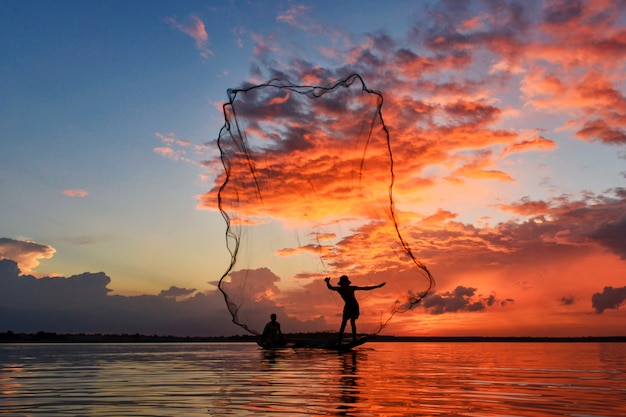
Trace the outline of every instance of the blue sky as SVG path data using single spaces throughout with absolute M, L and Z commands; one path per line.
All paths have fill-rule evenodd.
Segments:
M 3 117 L 4 134 L 2 158 L 3 178 L 4 212 L 11 221 L 3 224 L 4 233 L 37 241 L 55 240 L 55 249 L 66 254 L 46 263 L 46 272 L 77 273 L 86 270 L 132 270 L 130 274 L 154 291 L 172 278 L 148 266 L 165 259 L 162 253 L 177 252 L 176 260 L 170 258 L 171 273 L 179 270 L 176 264 L 188 263 L 190 257 L 206 257 L 212 247 L 205 235 L 211 231 L 208 213 L 195 213 L 195 195 L 202 191 L 199 169 L 191 165 L 170 163 L 152 151 L 161 144 L 156 132 L 172 133 L 201 144 L 209 140 L 219 126 L 221 116 L 210 102 L 224 97 L 229 80 L 221 80 L 221 71 L 196 52 L 193 40 L 167 23 L 166 18 L 180 13 L 185 22 L 190 12 L 173 10 L 169 2 L 127 4 L 123 2 L 89 3 L 74 2 L 58 3 L 14 3 L 14 13 L 5 15 L 3 38 L 13 40 L 6 44 L 5 56 L 12 56 L 3 63 Z M 61 192 L 68 189 L 84 189 L 90 194 L 85 198 L 71 198 Z M 165 249 L 174 242 L 185 242 L 186 251 Z M 201 281 L 203 273 L 196 271 L 193 279 Z M 132 286 L 120 282 L 121 288 L 132 291 Z M 217 31 L 218 43 L 222 44 L 221 31 Z M 129 252 L 138 256 L 129 260 Z
M 0 257 L 18 262 L 22 275 L 64 278 L 87 272 L 107 274 L 107 297 L 157 296 L 172 286 L 186 290 L 171 302 L 185 303 L 192 293 L 221 302 L 213 285 L 231 261 L 224 242 L 225 223 L 213 205 L 200 207 L 200 196 L 213 188 L 220 169 L 216 139 L 224 120 L 222 109 L 227 89 L 284 76 L 295 83 L 328 85 L 356 71 L 386 98 L 383 112 L 393 131 L 408 135 L 395 138 L 398 174 L 396 204 L 407 212 L 408 226 L 415 251 L 436 273 L 438 294 L 453 299 L 459 286 L 476 290 L 461 300 L 469 304 L 481 292 L 516 301 L 503 309 L 482 314 L 481 321 L 498 323 L 492 334 L 541 334 L 542 317 L 554 314 L 553 328 L 572 335 L 587 334 L 606 322 L 606 334 L 614 331 L 623 314 L 626 248 L 623 240 L 626 164 L 626 71 L 626 12 L 620 2 L 489 2 L 473 1 L 393 2 L 383 7 L 376 1 L 317 2 L 232 1 L 42 2 L 6 1 L 1 18 L 0 151 Z M 411 318 L 402 317 L 397 332 L 408 332 L 412 320 L 422 320 L 428 332 L 482 333 L 470 327 L 478 315 L 461 310 L 440 315 L 428 309 Z M 274 297 L 260 316 L 277 307 L 292 325 L 335 326 L 334 319 L 305 318 L 289 312 L 287 301 Z M 617 302 L 594 315 L 593 294 L 606 294 L 605 286 L 617 291 Z M 560 253 L 571 249 L 571 286 L 563 285 Z M 545 258 L 530 260 L 522 247 L 549 244 Z M 510 317 L 530 312 L 526 327 L 509 330 Z M 403 101 L 415 107 L 415 121 L 401 118 Z M 511 247 L 499 247 L 483 238 L 496 235 L 508 238 Z M 408 139 L 423 142 L 424 154 L 409 153 Z M 289 277 L 279 276 L 272 291 L 293 287 Z M 449 259 L 474 260 L 466 270 Z M 532 231 L 528 225 L 548 223 L 551 228 Z M 577 216 L 585 210 L 598 215 L 592 219 Z M 602 278 L 589 271 L 610 269 Z M 538 267 L 529 273 L 529 261 Z

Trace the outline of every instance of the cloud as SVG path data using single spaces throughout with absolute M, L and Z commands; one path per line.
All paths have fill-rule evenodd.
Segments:
M 290 79 L 313 81 L 317 84 L 344 76 L 346 71 L 359 72 L 369 83 L 385 93 L 385 114 L 393 116 L 390 125 L 411 123 L 414 131 L 420 124 L 414 117 L 394 118 L 395 106 L 413 101 L 423 103 L 428 110 L 417 120 L 429 122 L 425 134 L 440 141 L 453 140 L 467 143 L 472 140 L 491 138 L 507 144 L 506 153 L 532 150 L 555 150 L 554 143 L 548 139 L 518 140 L 516 132 L 508 132 L 508 137 L 497 131 L 494 125 L 509 110 L 501 107 L 502 92 L 518 89 L 523 93 L 518 113 L 522 117 L 533 107 L 544 112 L 570 115 L 570 126 L 578 139 L 623 145 L 626 132 L 626 101 L 622 89 L 626 67 L 621 57 L 626 50 L 626 37 L 619 17 L 625 12 L 623 3 L 614 1 L 600 2 L 550 2 L 545 7 L 538 3 L 483 4 L 478 14 L 472 7 L 447 9 L 443 2 L 424 8 L 424 17 L 404 37 L 393 37 L 383 31 L 367 33 L 360 39 L 327 27 L 318 32 L 325 67 L 313 60 L 304 61 L 298 52 L 290 57 L 276 45 L 276 34 L 256 37 L 266 54 L 275 53 L 281 59 L 264 58 L 268 68 L 265 80 L 279 75 Z M 307 7 L 293 6 L 277 19 L 303 31 L 311 26 L 297 23 L 300 18 L 310 13 Z M 493 66 L 484 66 L 483 62 L 494 62 Z M 396 111 L 408 113 L 410 109 Z
M 311 23 L 306 23 L 302 22 L 307 18 L 307 13 L 312 9 L 308 6 L 302 5 L 290 5 L 289 9 L 282 13 L 277 16 L 276 21 L 281 23 L 285 23 L 305 31 L 320 30 L 321 27 L 319 25 Z
M 436 213 L 428 216 L 421 220 L 421 224 L 430 224 L 434 226 L 439 226 L 443 223 L 454 219 L 458 217 L 458 215 L 446 210 L 438 209 Z
M 387 200 L 390 175 L 390 164 L 386 138 L 383 131 L 378 131 L 367 140 L 357 141 L 364 135 L 376 114 L 377 96 L 373 94 L 361 94 L 360 81 L 355 81 L 349 88 L 336 90 L 321 98 L 317 99 L 272 87 L 265 88 L 262 95 L 255 90 L 239 93 L 238 97 L 244 97 L 236 102 L 237 122 L 247 127 L 244 137 L 229 136 L 220 141 L 224 159 L 228 161 L 229 183 L 222 191 L 222 202 L 225 208 L 231 201 L 238 200 L 238 217 L 242 219 L 263 218 L 268 216 L 285 220 L 302 218 L 304 212 L 309 220 L 317 221 L 328 216 L 361 216 L 364 209 L 364 199 Z M 211 208 L 216 208 L 216 193 L 225 179 L 222 174 L 216 179 L 212 190 L 203 197 L 201 206 Z M 369 183 L 367 193 L 361 194 L 351 192 L 363 179 Z M 330 194 L 342 200 L 341 212 L 335 212 L 337 200 L 328 200 Z M 256 187 L 263 192 L 263 205 L 258 204 Z M 250 149 L 243 157 L 239 149 Z
M 486 73 L 469 79 L 466 74 L 482 46 L 494 54 L 525 47 L 517 38 L 522 38 L 529 23 L 525 21 L 530 13 L 514 6 L 491 9 L 478 18 L 467 11 L 451 16 L 444 10 L 437 10 L 437 22 L 450 18 L 450 25 L 442 30 L 439 24 L 420 28 L 419 36 L 412 37 L 412 43 L 396 39 L 383 32 L 365 34 L 365 40 L 359 43 L 346 42 L 344 51 L 336 54 L 325 54 L 325 62 L 336 59 L 336 69 L 329 65 L 325 67 L 297 57 L 281 57 L 282 67 L 271 66 L 264 79 L 277 77 L 310 82 L 321 85 L 332 83 L 348 70 L 360 73 L 368 83 L 385 94 L 385 120 L 392 129 L 395 159 L 403 163 L 395 165 L 397 182 L 395 192 L 399 195 L 415 194 L 416 182 L 425 188 L 433 185 L 436 178 L 424 178 L 418 174 L 429 167 L 439 164 L 449 170 L 446 177 L 450 182 L 461 183 L 469 179 L 515 182 L 515 178 L 499 163 L 500 154 L 495 147 L 504 145 L 507 154 L 533 150 L 550 151 L 556 149 L 553 141 L 540 136 L 530 139 L 511 129 L 498 128 L 505 114 L 511 111 L 499 106 L 498 85 L 506 75 L 491 77 Z M 436 32 L 444 44 L 450 42 L 450 52 L 437 47 L 431 51 L 423 49 L 423 43 Z M 285 136 L 306 123 L 283 110 L 282 115 L 288 118 Z M 458 37 L 456 22 L 473 34 Z M 259 45 L 277 41 L 270 35 L 258 39 Z M 274 48 L 265 48 L 266 53 L 280 53 Z M 474 155 L 463 154 L 467 149 L 476 150 Z M 505 59 L 513 59 L 515 53 L 511 52 Z M 453 45 L 462 42 L 458 51 Z M 476 45 L 476 51 L 466 45 Z M 385 68 L 383 77 L 379 69 Z M 286 105 L 294 105 L 291 99 Z
M 189 151 L 191 151 L 193 156 L 207 157 L 208 149 L 208 145 L 197 145 L 188 140 L 179 138 L 173 132 L 166 135 L 157 132 L 155 134 L 165 146 L 152 148 L 154 152 L 166 158 L 177 161 L 181 161 L 193 164 L 201 164 L 197 160 L 193 159 L 189 156 Z
M 78 197 L 82 198 L 87 197 L 89 193 L 85 190 L 81 189 L 66 189 L 62 191 L 66 196 L 73 197 Z
M 198 17 L 194 15 L 191 15 L 188 24 L 179 23 L 175 18 L 171 17 L 166 18 L 165 21 L 167 23 L 172 27 L 188 35 L 194 39 L 196 43 L 196 48 L 200 51 L 200 55 L 204 58 L 215 55 L 208 46 L 209 38 L 202 20 Z
M 531 201 L 529 196 L 525 196 L 520 199 L 520 201 L 508 204 L 500 204 L 494 205 L 504 211 L 512 212 L 513 213 L 524 216 L 546 214 L 551 212 L 550 207 L 550 203 L 545 201 Z
M 158 154 L 169 159 L 178 160 L 184 160 L 183 154 L 184 156 L 185 152 L 183 151 L 175 151 L 170 147 L 157 147 L 153 149 L 153 151 Z
M 528 105 L 552 113 L 566 112 L 571 115 L 567 126 L 575 131 L 575 137 L 587 141 L 596 141 L 607 144 L 623 145 L 626 141 L 626 99 L 623 92 L 624 72 L 624 60 L 617 58 L 626 52 L 626 36 L 619 18 L 626 11 L 622 2 L 582 2 L 553 2 L 544 11 L 544 21 L 537 24 L 538 37 L 524 48 L 529 64 L 523 79 L 521 88 Z
M 487 124 L 498 119 L 502 111 L 498 108 L 479 101 L 469 101 L 461 100 L 456 102 L 443 105 L 443 111 L 448 114 L 455 123 L 476 125 L 479 124 Z
M 112 295 L 107 287 L 112 279 L 103 273 L 85 273 L 68 277 L 46 277 L 38 279 L 30 275 L 21 275 L 17 264 L 13 261 L 6 259 L 0 262 L 0 328 L 17 332 L 29 332 L 46 331 L 64 333 L 131 333 L 188 336 L 213 336 L 241 334 L 237 327 L 232 324 L 221 295 L 216 291 L 198 292 L 192 296 L 194 290 L 172 287 L 158 295 L 148 295 L 130 296 Z M 264 319 L 273 311 L 272 305 L 265 310 L 258 310 L 257 314 Z M 177 300 L 177 296 L 183 296 L 182 302 Z
M 556 1 L 554 2 L 548 3 L 544 10 L 544 21 L 551 25 L 562 24 L 574 21 L 578 22 L 582 14 L 582 5 L 580 1 Z
M 515 181 L 511 175 L 503 171 L 492 169 L 486 169 L 490 164 L 490 155 L 485 155 L 485 157 L 477 157 L 466 163 L 457 169 L 453 171 L 447 179 L 454 182 L 462 182 L 463 178 L 472 179 L 487 179 L 511 182 Z
M 626 287 L 614 288 L 609 286 L 604 288 L 602 293 L 597 293 L 593 294 L 592 299 L 592 305 L 596 313 L 601 314 L 607 309 L 618 309 L 626 300 Z
M 576 132 L 576 136 L 585 139 L 599 140 L 599 141 L 611 144 L 621 145 L 626 144 L 626 130 L 616 127 L 605 120 L 594 119 L 592 120 L 585 121 L 583 127 Z
M 34 269 L 40 264 L 39 259 L 49 259 L 53 257 L 56 251 L 53 247 L 29 241 L 6 238 L 2 237 L 0 240 L 0 260 L 7 259 L 15 261 L 19 266 L 19 268 L 28 274 L 32 274 Z
M 483 311 L 485 309 L 499 305 L 503 306 L 514 301 L 512 299 L 508 299 L 501 301 L 496 299 L 493 294 L 486 297 L 475 294 L 476 288 L 457 286 L 452 292 L 434 293 L 423 300 L 423 306 L 431 315 L 438 315 L 446 313 L 473 312 Z
M 599 224 L 595 230 L 591 231 L 588 235 L 590 238 L 608 248 L 625 260 L 626 260 L 626 215 L 614 221 L 608 221 L 602 224 Z
M 300 246 L 296 248 L 285 248 L 277 250 L 275 253 L 278 256 L 287 256 L 300 253 L 306 252 L 314 254 L 321 254 L 328 251 L 328 249 L 321 245 L 310 244 L 308 245 Z
M 564 306 L 569 306 L 574 304 L 576 300 L 574 296 L 570 295 L 566 296 L 564 296 L 558 299 L 559 303 Z
M 178 288 L 180 287 L 175 286 L 171 286 L 168 290 L 162 290 L 159 294 L 159 296 L 166 297 L 171 297 L 175 298 L 180 297 L 186 297 L 191 295 L 196 292 L 196 289 Z
M 554 151 L 557 147 L 556 143 L 553 141 L 545 138 L 541 136 L 536 136 L 530 139 L 521 140 L 514 143 L 510 145 L 506 146 L 502 152 L 501 156 L 504 157 L 514 153 L 534 151 Z

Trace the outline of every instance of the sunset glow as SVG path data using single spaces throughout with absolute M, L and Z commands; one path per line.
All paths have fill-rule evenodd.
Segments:
M 626 311 L 626 7 L 621 1 L 536 1 L 393 2 L 383 10 L 373 1 L 276 3 L 235 1 L 225 4 L 152 2 L 147 4 L 10 2 L 12 12 L 1 17 L 6 40 L 3 49 L 2 123 L 0 265 L 1 328 L 14 331 L 117 332 L 199 335 L 239 334 L 215 285 L 230 263 L 225 222 L 218 210 L 217 193 L 227 177 L 217 144 L 228 90 L 279 80 L 299 86 L 329 87 L 354 73 L 383 98 L 381 114 L 389 141 L 380 123 L 367 130 L 376 115 L 378 95 L 359 94 L 305 102 L 290 90 L 263 90 L 242 97 L 235 109 L 252 154 L 272 155 L 272 159 L 253 159 L 253 171 L 241 148 L 231 147 L 231 181 L 221 196 L 231 207 L 231 225 L 242 237 L 241 253 L 227 283 L 244 306 L 241 315 L 258 330 L 274 311 L 286 332 L 338 330 L 343 302 L 326 288 L 322 278 L 348 274 L 355 285 L 389 284 L 362 297 L 359 328 L 369 332 L 382 322 L 381 313 L 424 289 L 425 281 L 410 274 L 397 231 L 435 278 L 437 287 L 412 310 L 396 315 L 382 333 L 402 335 L 576 336 L 625 335 Z M 398 230 L 389 224 L 391 164 L 393 168 L 393 204 Z M 226 107 L 226 121 L 236 120 L 233 108 Z M 63 311 L 59 319 L 45 313 L 49 311 Z

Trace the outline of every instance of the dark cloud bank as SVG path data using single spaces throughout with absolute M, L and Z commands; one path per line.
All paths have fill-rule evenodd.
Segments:
M 84 273 L 68 277 L 47 277 L 39 278 L 26 274 L 21 275 L 17 262 L 4 258 L 0 263 L 0 332 L 9 331 L 20 333 L 50 332 L 61 333 L 143 334 L 147 335 L 198 336 L 202 337 L 239 335 L 246 332 L 232 322 L 221 293 L 217 290 L 204 292 L 173 286 L 157 295 L 124 296 L 110 294 L 111 290 L 107 288 L 112 279 L 104 273 Z M 273 302 L 267 300 L 255 304 L 253 320 L 256 328 L 262 327 L 272 313 L 277 313 L 281 318 L 281 324 L 292 332 L 328 330 L 323 318 L 305 322 L 289 317 L 284 308 L 276 306 Z
M 617 309 L 625 303 L 626 299 L 626 287 L 615 288 L 608 286 L 610 287 L 605 287 L 602 293 L 595 293 L 592 297 L 592 305 L 596 313 L 601 314 L 607 309 Z
M 107 286 L 111 280 L 105 273 L 85 273 L 68 277 L 47 277 L 38 279 L 30 275 L 21 275 L 16 262 L 6 259 L 0 261 L 0 331 L 29 332 L 43 331 L 65 333 L 134 333 L 182 336 L 217 336 L 237 334 L 237 327 L 232 323 L 220 294 L 212 292 L 203 293 L 188 289 L 173 287 L 156 295 L 127 296 L 110 295 Z M 182 300 L 176 298 L 182 296 L 189 297 Z
M 435 315 L 447 313 L 454 313 L 463 311 L 472 312 L 482 311 L 495 305 L 504 306 L 515 301 L 513 299 L 499 300 L 492 294 L 488 296 L 476 295 L 475 293 L 477 289 L 463 286 L 457 286 L 452 292 L 434 293 L 425 299 L 423 305 L 426 310 Z

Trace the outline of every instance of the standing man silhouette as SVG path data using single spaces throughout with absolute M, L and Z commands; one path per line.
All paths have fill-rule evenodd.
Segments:
M 345 329 L 348 320 L 350 320 L 352 332 L 353 341 L 356 341 L 356 321 L 360 314 L 359 305 L 355 296 L 355 291 L 360 290 L 364 290 L 366 291 L 380 288 L 386 284 L 386 282 L 373 286 L 366 286 L 362 287 L 349 285 L 352 283 L 351 282 L 346 275 L 342 275 L 339 280 L 339 286 L 334 286 L 330 284 L 330 280 L 329 276 L 324 279 L 329 290 L 337 291 L 345 303 L 343 311 L 342 321 L 339 333 L 339 343 L 341 343 Z

